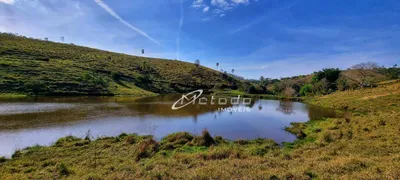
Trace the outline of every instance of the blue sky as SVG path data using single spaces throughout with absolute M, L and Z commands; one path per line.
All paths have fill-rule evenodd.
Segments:
M 374 61 L 382 65 L 389 66 L 400 62 L 400 0 L 337 0 L 333 1 L 311 0 L 0 0 L 0 31 L 17 33 L 30 37 L 42 38 L 47 37 L 53 41 L 60 41 L 60 36 L 65 36 L 65 42 L 135 55 L 139 55 L 142 48 L 146 49 L 145 56 L 182 60 L 192 62 L 196 59 L 200 59 L 202 65 L 215 68 L 217 61 L 222 69 L 229 71 L 235 68 L 235 74 L 249 78 L 257 79 L 261 76 L 275 78 L 311 73 L 322 68 L 333 67 L 345 69 L 354 64 L 369 61 Z

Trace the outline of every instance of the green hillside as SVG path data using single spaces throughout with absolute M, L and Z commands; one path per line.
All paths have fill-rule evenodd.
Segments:
M 227 75 L 203 66 L 197 66 L 194 64 L 181 61 L 140 57 L 110 52 L 69 44 L 57 43 L 17 36 L 9 34 L 0 33 L 0 93 L 24 94 L 39 95 L 126 95 L 145 96 L 163 93 L 186 92 L 196 89 L 211 89 L 215 86 L 233 87 L 237 87 L 241 82 Z

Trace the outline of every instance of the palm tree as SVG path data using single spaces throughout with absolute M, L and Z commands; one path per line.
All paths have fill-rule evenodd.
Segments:
M 218 71 L 219 64 L 218 61 L 216 64 L 217 68 Z

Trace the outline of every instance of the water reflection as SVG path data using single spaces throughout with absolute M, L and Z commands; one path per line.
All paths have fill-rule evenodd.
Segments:
M 153 134 L 157 140 L 172 132 L 185 131 L 198 134 L 205 128 L 209 129 L 213 136 L 219 135 L 232 140 L 239 139 L 251 139 L 259 137 L 275 139 L 277 142 L 292 141 L 296 138 L 283 130 L 285 126 L 289 126 L 291 122 L 304 122 L 310 119 L 319 119 L 325 117 L 336 117 L 335 111 L 296 102 L 268 100 L 253 100 L 250 105 L 234 105 L 228 104 L 223 106 L 211 105 L 191 105 L 175 111 L 171 109 L 171 105 L 181 97 L 178 95 L 167 95 L 147 98 L 113 97 L 43 98 L 33 98 L 18 100 L 6 100 L 0 101 L 0 155 L 10 156 L 16 149 L 37 144 L 48 145 L 63 136 L 72 135 L 83 137 L 89 129 L 94 136 L 115 136 L 123 132 L 143 134 Z M 218 109 L 227 107 L 250 108 L 251 112 L 238 112 L 218 111 Z

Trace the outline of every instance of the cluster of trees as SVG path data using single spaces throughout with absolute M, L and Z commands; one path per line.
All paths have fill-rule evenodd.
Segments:
M 380 81 L 400 78 L 400 68 L 397 67 L 397 64 L 392 67 L 388 68 L 381 66 L 374 62 L 367 62 L 363 63 L 357 64 L 344 71 L 337 68 L 328 68 L 315 72 L 311 75 L 291 77 L 291 78 L 274 79 L 264 78 L 262 75 L 259 80 L 248 81 L 252 84 L 247 90 L 248 93 L 257 94 L 270 94 L 288 96 L 290 96 L 324 95 L 340 90 L 340 91 L 359 88 L 376 86 L 376 84 Z

